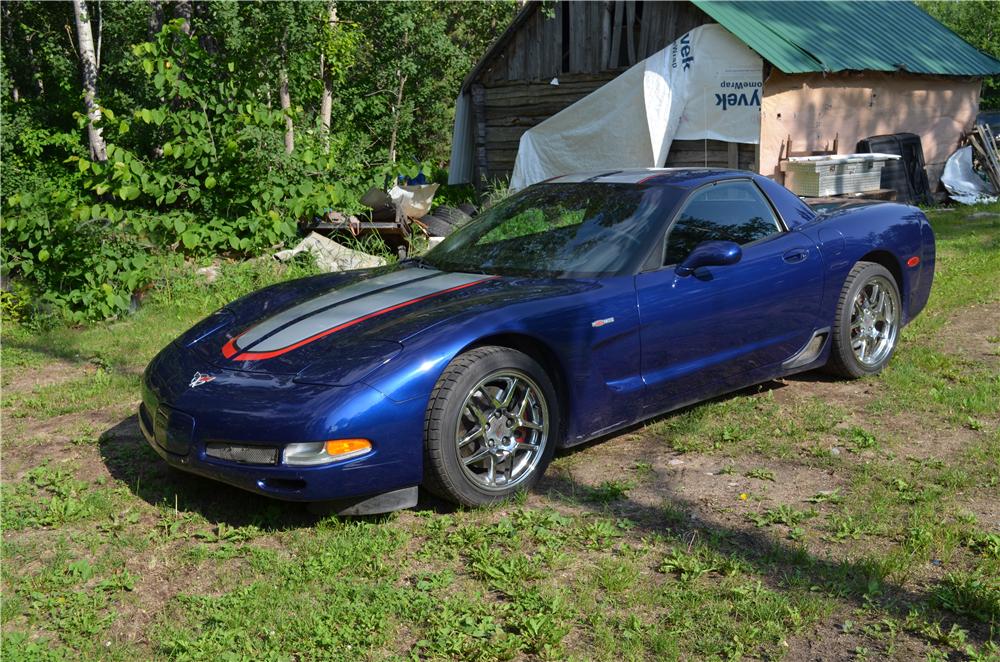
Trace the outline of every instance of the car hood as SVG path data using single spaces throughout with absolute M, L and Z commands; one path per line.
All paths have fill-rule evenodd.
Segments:
M 353 384 L 400 352 L 407 338 L 445 320 L 513 303 L 528 297 L 549 296 L 571 285 L 549 280 L 524 288 L 524 280 L 480 274 L 448 272 L 408 266 L 395 266 L 377 269 L 326 275 L 285 283 L 260 290 L 231 304 L 199 323 L 176 341 L 215 368 L 280 375 L 297 375 L 308 368 L 311 374 L 322 363 L 325 384 L 342 385 Z

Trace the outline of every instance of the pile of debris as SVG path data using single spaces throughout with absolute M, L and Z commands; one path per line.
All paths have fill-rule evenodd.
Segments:
M 1000 190 L 1000 145 L 989 123 L 977 123 L 973 130 L 966 134 L 967 145 L 962 147 L 949 157 L 942 174 L 941 181 L 952 199 L 963 204 L 973 204 L 997 201 Z
M 308 229 L 321 232 L 347 231 L 356 236 L 368 232 L 376 232 L 403 257 L 416 242 L 414 233 L 418 233 L 429 240 L 430 245 L 434 245 L 457 228 L 471 220 L 477 211 L 473 205 L 463 204 L 456 207 L 443 206 L 433 207 L 433 199 L 439 184 L 396 184 L 387 192 L 373 186 L 360 200 L 370 211 L 360 217 L 331 210 L 310 225 Z
M 286 261 L 303 252 L 311 253 L 323 271 L 338 271 L 373 267 L 385 264 L 386 259 L 344 246 L 326 234 L 357 237 L 374 232 L 403 259 L 417 245 L 433 246 L 459 227 L 470 221 L 478 211 L 473 205 L 463 204 L 456 207 L 444 206 L 432 207 L 439 184 L 394 184 L 387 192 L 373 186 L 360 200 L 370 210 L 358 216 L 331 210 L 306 225 L 308 236 L 293 248 L 280 251 L 273 256 L 280 261 Z

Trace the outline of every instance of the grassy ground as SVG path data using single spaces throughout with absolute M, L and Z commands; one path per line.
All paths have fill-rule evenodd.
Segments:
M 211 287 L 186 276 L 170 276 L 137 314 L 125 321 L 76 330 L 33 331 L 7 323 L 2 332 L 3 659 L 380 659 L 402 657 L 493 659 L 686 659 L 755 657 L 797 659 L 998 659 L 1000 647 L 1000 207 L 930 214 L 939 238 L 939 269 L 930 306 L 903 334 L 898 354 L 882 377 L 845 384 L 812 373 L 768 384 L 667 416 L 625 434 L 558 456 L 538 491 L 489 510 L 462 511 L 428 500 L 414 510 L 368 519 L 317 518 L 303 509 L 168 471 L 141 439 L 135 423 L 139 375 L 152 354 L 193 321 L 238 294 L 285 275 L 255 267 L 230 268 Z

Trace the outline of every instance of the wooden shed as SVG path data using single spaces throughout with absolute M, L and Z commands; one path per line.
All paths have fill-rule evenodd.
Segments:
M 640 0 L 619 0 L 608 2 L 529 2 L 465 79 L 461 92 L 470 96 L 475 153 L 471 174 L 473 181 L 479 182 L 508 177 L 513 169 L 521 135 L 524 131 L 577 101 L 625 71 L 629 67 L 662 49 L 691 29 L 714 20 L 690 2 L 644 2 Z M 756 161 L 756 145 L 700 141 L 676 141 L 668 158 L 668 166 L 716 165 L 726 167 L 753 168 Z
M 828 147 L 837 136 L 842 152 L 851 151 L 858 139 L 882 133 L 911 132 L 922 136 L 932 180 L 975 117 L 982 77 L 1000 73 L 1000 62 L 974 49 L 910 2 L 762 2 L 602 0 L 598 1 L 529 2 L 464 80 L 459 99 L 463 123 L 456 122 L 456 137 L 461 130 L 473 148 L 460 165 L 452 156 L 453 182 L 472 181 L 478 184 L 508 177 L 513 170 L 521 135 L 701 24 L 718 22 L 764 59 L 760 143 L 728 143 L 710 140 L 673 141 L 665 166 L 709 166 L 749 169 L 780 177 L 777 164 L 789 138 L 797 147 Z

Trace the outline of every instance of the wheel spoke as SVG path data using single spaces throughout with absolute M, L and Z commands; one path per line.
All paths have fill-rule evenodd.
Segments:
M 523 419 L 526 411 L 530 403 L 531 390 L 526 388 L 525 394 L 519 406 L 517 413 L 517 419 Z
M 516 422 L 517 426 L 534 430 L 541 431 L 544 429 L 542 425 L 522 418 L 519 418 Z
M 471 414 L 473 419 L 477 422 L 481 430 L 485 430 L 488 426 L 488 422 L 485 414 L 480 410 L 469 403 L 465 409 Z
M 532 444 L 522 442 L 518 442 L 515 448 L 515 451 L 526 451 L 530 453 L 534 453 L 538 451 L 538 447 Z
M 873 283 L 870 294 L 866 298 L 866 308 L 870 311 L 874 312 L 878 305 L 882 290 L 878 283 Z
M 485 428 L 481 425 L 474 430 L 470 432 L 462 439 L 458 443 L 458 448 L 461 449 L 469 443 L 478 437 L 484 436 Z
M 505 392 L 503 392 L 503 397 L 499 399 L 495 396 L 491 396 L 492 403 L 498 410 L 506 410 L 510 405 L 514 397 L 515 390 L 520 380 L 515 377 L 510 377 L 509 383 Z
M 488 454 L 489 463 L 488 472 L 487 470 L 486 480 L 489 485 L 496 485 L 496 478 L 495 474 L 496 466 L 495 456 L 491 454 Z
M 463 458 L 463 463 L 467 466 L 477 463 L 488 457 L 492 458 L 490 451 L 484 447 L 467 458 Z

